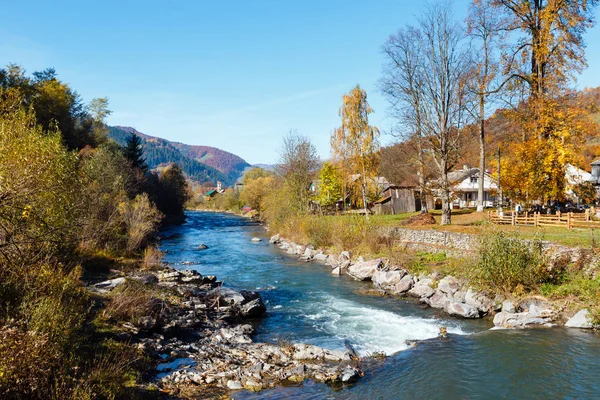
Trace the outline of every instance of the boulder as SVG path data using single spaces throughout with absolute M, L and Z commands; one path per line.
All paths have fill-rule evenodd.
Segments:
M 407 273 L 405 270 L 383 271 L 377 270 L 372 278 L 373 283 L 377 286 L 383 288 L 387 288 L 392 287 L 398 284 L 401 280 Z
M 321 252 L 317 252 L 319 253 L 314 254 L 313 259 L 316 261 L 322 262 L 326 262 L 327 261 L 329 256 Z
M 142 274 L 138 275 L 134 275 L 130 277 L 132 279 L 138 281 L 143 284 L 147 285 L 154 284 L 158 283 L 158 279 L 155 275 L 151 274 Z
M 293 344 L 294 352 L 292 358 L 296 360 L 324 360 L 334 362 L 339 362 L 345 360 L 349 360 L 349 357 L 347 353 L 341 351 L 324 349 L 313 345 L 303 344 Z
M 567 321 L 565 325 L 567 327 L 574 328 L 591 329 L 593 326 L 590 320 L 590 312 L 586 309 L 582 309 Z
M 351 259 L 351 255 L 349 251 L 342 251 L 338 257 L 338 263 L 342 263 L 344 261 L 350 261 Z
M 445 308 L 444 308 L 447 313 L 451 315 L 458 316 L 465 318 L 469 318 L 471 319 L 475 318 L 479 318 L 479 312 L 477 308 L 473 306 L 463 303 L 459 303 L 455 301 L 449 300 L 446 304 Z
M 453 296 L 453 300 L 459 303 L 465 303 L 466 292 L 464 291 L 457 291 Z
M 349 267 L 347 273 L 352 277 L 357 280 L 363 281 L 364 280 L 370 280 L 377 270 L 379 270 L 383 265 L 383 259 L 377 259 L 354 264 Z
M 276 234 L 271 237 L 269 241 L 270 244 L 279 244 L 281 242 L 281 238 L 279 234 Z
M 339 276 L 341 275 L 341 271 L 340 267 L 337 267 L 333 269 L 331 273 L 333 274 L 331 275 Z
M 241 313 L 242 317 L 249 318 L 257 318 L 261 316 L 266 312 L 266 308 L 260 297 L 257 298 L 246 303 L 241 305 Z
M 204 250 L 208 249 L 208 246 L 205 244 L 201 244 L 196 248 L 199 250 Z
M 251 240 L 251 242 L 256 242 L 254 243 L 261 242 L 261 239 L 257 237 L 253 237 Z
M 425 297 L 427 298 L 432 296 L 436 292 L 430 285 L 434 282 L 430 279 L 420 279 L 407 293 L 412 296 L 421 298 Z
M 402 294 L 409 291 L 413 286 L 413 276 L 409 274 L 407 274 L 393 287 L 390 290 L 392 294 Z
M 509 300 L 506 300 L 502 302 L 502 311 L 504 312 L 511 313 L 515 313 L 516 311 L 514 302 Z
M 515 313 L 511 313 L 502 311 L 502 312 L 496 314 L 493 321 L 496 328 L 504 328 L 508 329 L 519 328 L 524 328 L 538 326 L 550 327 L 553 326 L 551 317 L 544 317 L 527 312 Z
M 340 375 L 340 379 L 342 383 L 350 384 L 356 382 L 362 375 L 361 371 L 357 368 L 354 368 L 350 366 L 347 366 L 342 372 Z
M 451 276 L 447 276 L 438 281 L 438 289 L 442 292 L 447 294 L 452 295 L 458 291 L 460 287 L 460 285 L 457 279 Z
M 466 293 L 465 298 L 465 303 L 475 307 L 483 313 L 487 313 L 491 312 L 494 308 L 495 304 L 494 300 L 489 298 L 484 294 L 476 291 L 471 288 L 469 288 Z
M 445 309 L 447 304 L 452 300 L 447 296 L 447 294 L 437 289 L 434 294 L 430 297 L 424 299 L 424 302 L 433 308 L 440 309 Z
M 227 387 L 231 390 L 239 390 L 243 389 L 243 386 L 241 382 L 240 381 L 228 380 L 227 383 Z
M 93 291 L 100 293 L 108 293 L 108 292 L 125 283 L 126 279 L 123 277 L 119 277 L 121 278 L 117 278 L 101 282 L 94 285 L 90 288 Z

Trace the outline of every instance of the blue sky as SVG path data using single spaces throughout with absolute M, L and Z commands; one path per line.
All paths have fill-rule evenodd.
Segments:
M 54 66 L 61 79 L 78 91 L 86 102 L 95 97 L 108 97 L 113 114 L 108 120 L 108 124 L 133 126 L 144 133 L 186 143 L 215 146 L 239 155 L 251 163 L 275 163 L 282 138 L 291 128 L 312 139 L 322 159 L 329 157 L 329 135 L 339 123 L 338 111 L 342 95 L 358 83 L 367 90 L 370 102 L 375 111 L 370 120 L 385 133 L 392 123 L 386 116 L 386 100 L 375 90 L 382 63 L 381 47 L 389 35 L 407 23 L 411 23 L 426 2 L 419 0 L 337 1 L 299 1 L 233 0 L 176 2 L 84 1 L 7 1 L 2 6 L 3 22 L 0 26 L 0 65 L 17 62 L 30 72 Z M 587 32 L 589 68 L 580 76 L 578 87 L 600 86 L 600 26 Z M 456 0 L 455 11 L 458 18 L 465 18 L 468 0 Z M 381 142 L 388 145 L 394 139 L 383 134 Z

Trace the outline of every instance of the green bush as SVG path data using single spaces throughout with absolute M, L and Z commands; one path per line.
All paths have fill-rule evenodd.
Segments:
M 552 276 L 547 266 L 547 261 L 542 252 L 542 241 L 538 238 L 531 241 L 524 241 L 516 234 L 511 234 L 501 231 L 496 231 L 490 234 L 482 236 L 478 251 L 478 260 L 475 266 L 475 277 L 484 285 L 506 292 L 512 292 L 519 287 L 530 289 L 536 288 L 541 284 L 551 280 Z

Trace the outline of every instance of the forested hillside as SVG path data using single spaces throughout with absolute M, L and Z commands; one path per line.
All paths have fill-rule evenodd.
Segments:
M 141 138 L 144 150 L 144 156 L 149 167 L 153 168 L 170 163 L 177 163 L 190 178 L 200 183 L 211 181 L 214 185 L 218 180 L 226 186 L 232 186 L 249 164 L 237 156 L 218 149 L 206 146 L 191 146 L 180 143 L 171 142 L 165 139 L 149 136 L 130 127 L 114 126 L 110 128 L 110 137 L 116 140 L 122 146 L 130 133 L 134 132 Z M 222 170 L 215 167 L 217 164 Z

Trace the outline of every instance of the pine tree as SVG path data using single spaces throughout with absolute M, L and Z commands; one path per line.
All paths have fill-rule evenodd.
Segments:
M 146 172 L 148 168 L 145 158 L 143 156 L 143 147 L 141 139 L 138 135 L 133 132 L 131 132 L 130 136 L 126 139 L 126 143 L 123 149 L 123 154 L 126 159 L 131 163 L 132 167 L 139 169 L 144 172 Z

